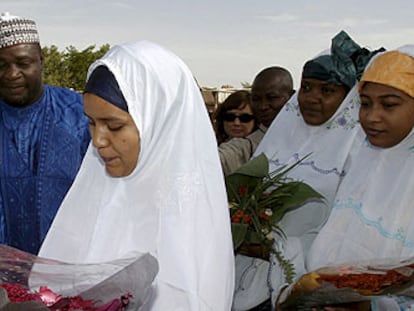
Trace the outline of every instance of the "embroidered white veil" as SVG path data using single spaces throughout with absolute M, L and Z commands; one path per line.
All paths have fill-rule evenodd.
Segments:
M 332 212 L 327 222 L 313 243 L 308 258 L 308 266 L 312 270 L 322 266 L 344 262 L 378 259 L 395 258 L 403 258 L 414 255 L 414 190 L 414 129 L 398 144 L 389 148 L 379 148 L 371 145 L 361 127 L 359 127 L 357 136 L 351 151 L 347 166 L 349 165 L 349 172 L 340 184 Z M 414 57 L 414 46 L 403 46 L 399 51 Z
M 230 310 L 233 287 L 234 260 L 225 187 L 213 130 L 202 97 L 191 73 L 185 64 L 174 54 L 153 43 L 143 41 L 112 47 L 104 57 L 91 65 L 89 75 L 98 65 L 105 65 L 111 70 L 118 82 L 129 107 L 129 111 L 140 133 L 141 149 L 137 166 L 131 175 L 123 178 L 112 178 L 105 171 L 105 167 L 92 144 L 88 150 L 79 173 L 56 217 L 40 251 L 40 256 L 71 262 L 100 262 L 125 257 L 130 251 L 149 252 L 157 258 L 160 270 L 155 282 L 154 301 L 147 308 L 154 310 Z
M 290 171 L 287 176 L 293 179 L 306 182 L 325 197 L 324 201 L 310 202 L 286 214 L 280 224 L 287 236 L 287 241 L 276 246 L 283 250 L 284 256 L 294 264 L 296 273 L 300 275 L 306 271 L 305 264 L 305 256 L 314 238 L 327 219 L 331 210 L 333 198 L 340 180 L 344 174 L 344 165 L 348 153 L 355 136 L 358 123 L 359 97 L 356 83 L 344 99 L 333 116 L 321 126 L 312 126 L 305 123 L 300 112 L 296 92 L 289 100 L 270 126 L 255 152 L 254 157 L 263 153 L 269 158 L 269 173 L 284 165 L 289 166 L 309 155 L 300 165 Z M 269 293 L 274 300 L 279 291 L 279 287 L 285 284 L 283 272 L 274 256 L 270 257 L 270 270 L 267 262 L 238 255 L 236 259 L 236 291 L 233 305 L 248 305 L 260 300 Z M 256 272 L 252 273 L 246 273 L 253 265 Z
M 326 203 L 308 203 L 305 207 L 288 213 L 282 221 L 282 225 L 286 231 L 287 235 L 301 236 L 308 229 L 316 229 L 322 225 L 329 213 L 334 195 L 339 181 L 344 174 L 344 164 L 354 138 L 358 121 L 359 97 L 357 91 L 357 84 L 349 92 L 333 116 L 323 124 L 318 126 L 312 126 L 305 123 L 301 115 L 297 98 L 295 93 L 272 124 L 255 152 L 255 156 L 264 153 L 269 159 L 269 168 L 270 172 L 284 165 L 289 166 L 306 157 L 298 166 L 288 173 L 289 178 L 306 182 L 323 195 Z M 301 213 L 306 209 L 309 217 L 299 217 L 294 214 Z M 297 225 L 292 226 L 288 225 L 291 217 Z

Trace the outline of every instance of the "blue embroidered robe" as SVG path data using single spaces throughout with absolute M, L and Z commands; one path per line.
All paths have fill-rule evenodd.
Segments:
M 37 252 L 66 193 L 70 187 L 76 175 L 90 140 L 87 118 L 83 115 L 83 107 L 81 95 L 67 89 L 45 85 L 42 97 L 33 105 L 23 108 L 10 107 L 0 100 L 0 243 L 9 245 L 31 253 Z

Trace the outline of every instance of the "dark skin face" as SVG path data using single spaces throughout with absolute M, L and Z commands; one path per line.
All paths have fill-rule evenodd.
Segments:
M 251 100 L 254 112 L 260 122 L 268 128 L 272 122 L 294 91 L 287 91 L 284 87 L 283 78 L 279 75 L 277 75 L 268 73 L 255 79 L 252 86 L 251 96 Z
M 38 44 L 21 44 L 10 47 L 2 48 L 0 50 L 0 98 L 4 100 L 9 105 L 17 107 L 25 107 L 30 105 L 37 101 L 41 96 L 43 91 L 43 85 L 41 76 L 43 65 L 43 56 L 40 48 Z
M 346 87 L 342 85 L 338 85 L 316 79 L 306 78 L 302 78 L 301 85 L 298 95 L 298 101 L 303 118 L 306 123 L 310 125 L 321 125 L 331 118 L 344 99 L 348 91 Z
M 363 87 L 360 94 L 361 104 L 359 115 L 360 122 L 371 144 L 383 148 L 389 148 L 394 146 L 401 142 L 411 131 L 414 125 L 414 98 L 400 90 L 386 85 L 370 82 L 366 82 Z

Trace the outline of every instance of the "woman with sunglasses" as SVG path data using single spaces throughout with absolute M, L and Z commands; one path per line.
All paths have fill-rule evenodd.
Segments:
M 235 137 L 243 138 L 253 132 L 257 127 L 257 122 L 252 109 L 249 91 L 240 90 L 229 95 L 219 107 L 215 116 L 215 125 L 218 144 Z

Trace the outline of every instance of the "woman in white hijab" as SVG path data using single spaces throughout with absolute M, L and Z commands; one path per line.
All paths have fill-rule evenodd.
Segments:
M 141 310 L 230 310 L 234 279 L 234 267 L 229 217 L 224 183 L 213 130 L 202 97 L 191 73 L 185 64 L 176 56 L 158 45 L 146 41 L 113 46 L 105 56 L 90 66 L 84 97 L 85 114 L 89 117 L 92 141 L 77 177 L 62 205 L 40 250 L 39 256 L 75 263 L 95 263 L 122 258 L 135 251 L 151 253 L 159 262 L 159 271 L 154 283 L 152 296 Z
M 305 182 L 324 196 L 324 201 L 311 201 L 287 213 L 280 224 L 286 235 L 286 240 L 275 243 L 275 247 L 294 265 L 296 277 L 306 272 L 305 257 L 310 245 L 329 215 L 336 190 L 340 180 L 345 175 L 344 164 L 356 133 L 358 118 L 359 99 L 357 89 L 357 82 L 364 67 L 373 53 L 357 45 L 343 30 L 333 38 L 330 53 L 324 52 L 306 63 L 303 68 L 300 90 L 286 104 L 272 124 L 258 147 L 254 156 L 264 153 L 269 158 L 269 173 L 283 166 L 290 166 L 305 158 L 302 162 L 288 173 L 288 177 Z M 270 263 L 256 258 L 237 255 L 236 260 L 236 283 L 234 303 L 236 310 L 244 310 L 240 306 L 259 301 L 271 297 L 274 303 L 281 287 L 286 284 L 284 271 L 274 255 L 270 255 Z
M 405 46 L 397 50 L 383 53 L 373 59 L 362 76 L 360 85 L 361 105 L 359 116 L 361 125 L 348 160 L 349 171 L 340 184 L 331 215 L 311 247 L 307 261 L 310 270 L 334 264 L 387 259 L 405 259 L 414 255 L 414 190 L 414 129 L 414 46 Z M 397 298 L 382 298 L 372 302 L 371 310 L 400 310 Z

